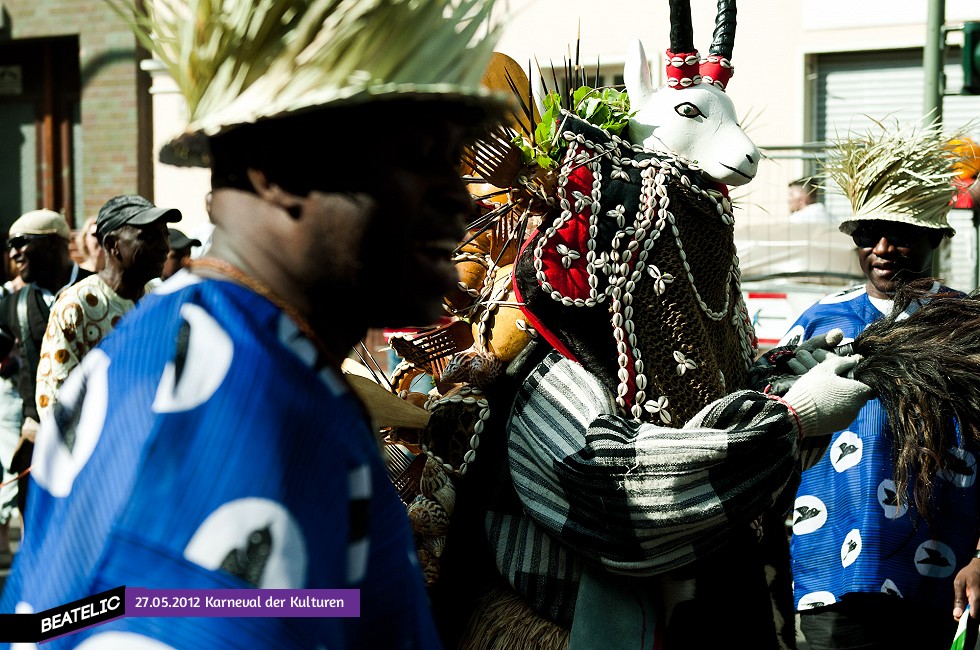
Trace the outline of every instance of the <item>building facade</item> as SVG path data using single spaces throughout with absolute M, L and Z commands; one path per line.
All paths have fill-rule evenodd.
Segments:
M 89 0 L 4 0 L 0 5 L 0 155 L 0 223 L 5 228 L 23 212 L 41 207 L 61 211 L 75 228 L 115 194 L 137 192 L 151 197 L 154 192 L 152 160 L 151 102 L 148 94 L 149 80 L 139 69 L 138 60 L 144 56 L 126 25 L 104 2 Z
M 159 204 L 180 208 L 188 233 L 206 225 L 205 196 L 210 186 L 207 171 L 167 167 L 156 161 L 155 151 L 185 123 L 186 113 L 173 82 L 155 61 L 147 60 L 124 22 L 101 0 L 1 0 L 0 25 L 0 142 L 6 155 L 0 158 L 0 222 L 7 225 L 23 211 L 44 206 L 64 212 L 75 226 L 113 194 L 139 191 Z M 922 59 L 927 40 L 927 2 L 923 0 L 840 0 L 765 2 L 743 0 L 739 9 L 733 60 L 736 71 L 727 91 L 739 113 L 744 128 L 766 156 L 754 181 L 734 191 L 737 223 L 762 233 L 773 223 L 768 238 L 777 242 L 786 214 L 788 181 L 814 173 L 820 156 L 820 143 L 882 119 L 921 120 L 924 101 Z M 498 49 L 532 70 L 532 80 L 553 78 L 551 71 L 576 58 L 588 71 L 598 70 L 604 83 L 621 83 L 625 57 L 634 38 L 644 43 L 655 76 L 663 80 L 663 53 L 668 45 L 668 3 L 630 0 L 599 4 L 593 0 L 508 0 L 497 5 L 510 11 Z M 980 142 L 980 95 L 957 95 L 963 83 L 958 64 L 962 33 L 956 27 L 966 21 L 980 21 L 980 5 L 974 0 L 945 0 L 946 81 L 944 120 L 950 129 L 963 127 Z M 716 3 L 711 0 L 691 0 L 695 44 L 704 55 L 713 35 Z M 958 228 L 959 255 L 973 255 L 975 271 L 977 238 L 971 223 Z M 841 217 L 847 206 L 830 191 L 825 199 L 832 215 Z M 754 277 L 778 273 L 778 269 L 754 268 L 747 256 L 743 261 Z M 795 242 L 819 235 L 794 230 Z M 829 247 L 839 243 L 832 229 L 826 229 Z M 846 277 L 856 270 L 835 268 L 826 270 Z

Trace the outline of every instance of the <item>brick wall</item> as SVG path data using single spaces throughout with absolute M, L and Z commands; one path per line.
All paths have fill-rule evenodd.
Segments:
M 87 215 L 95 214 L 106 200 L 117 194 L 146 191 L 147 178 L 142 174 L 139 154 L 138 102 L 140 91 L 137 75 L 141 75 L 136 59 L 136 42 L 130 30 L 114 12 L 101 0 L 3 0 L 8 14 L 7 35 L 14 39 L 29 39 L 56 36 L 77 35 L 79 43 L 79 62 L 81 73 L 81 167 L 75 170 L 81 180 L 81 195 L 76 197 L 77 205 L 74 225 L 80 224 Z

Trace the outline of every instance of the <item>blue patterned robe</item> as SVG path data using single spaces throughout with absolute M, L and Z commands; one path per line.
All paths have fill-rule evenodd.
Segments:
M 439 648 L 403 507 L 388 479 L 362 408 L 336 373 L 319 363 L 314 347 L 273 303 L 239 286 L 180 273 L 140 303 L 99 347 L 88 354 L 62 387 L 60 408 L 37 436 L 26 537 L 0 602 L 3 612 L 36 612 L 120 585 L 170 589 L 271 588 L 361 589 L 361 618 L 124 618 L 55 640 L 49 647 L 65 649 L 99 634 L 128 648 Z

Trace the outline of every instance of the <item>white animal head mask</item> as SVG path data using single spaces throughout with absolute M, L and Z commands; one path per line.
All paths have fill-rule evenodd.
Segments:
M 730 61 L 733 46 L 735 22 L 735 0 L 719 0 L 714 36 L 707 59 L 702 61 L 694 47 L 689 0 L 670 0 L 671 15 L 670 48 L 667 52 L 667 85 L 660 89 L 654 89 L 649 64 L 641 43 L 636 41 L 626 61 L 624 75 L 632 109 L 636 112 L 629 125 L 629 140 L 648 149 L 675 154 L 695 164 L 712 180 L 734 186 L 746 184 L 756 175 L 761 154 L 739 125 L 733 103 L 724 91 L 733 71 Z

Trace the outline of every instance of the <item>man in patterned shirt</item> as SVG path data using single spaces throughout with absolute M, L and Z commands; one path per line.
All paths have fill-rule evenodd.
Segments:
M 106 266 L 99 272 L 82 280 L 62 292 L 53 306 L 41 346 L 36 385 L 36 403 L 41 421 L 50 415 L 57 401 L 57 390 L 85 354 L 96 346 L 115 326 L 118 321 L 144 294 L 147 283 L 160 275 L 169 250 L 166 223 L 180 221 L 181 213 L 175 209 L 159 208 L 140 195 L 121 195 L 111 199 L 100 209 L 96 223 L 96 236 L 105 253 Z
M 900 491 L 894 478 L 895 443 L 882 402 L 875 398 L 866 403 L 852 423 L 833 434 L 829 447 L 819 462 L 803 473 L 792 513 L 792 550 L 795 600 L 803 632 L 811 650 L 858 648 L 948 648 L 970 594 L 973 615 L 980 595 L 980 557 L 977 547 L 980 524 L 980 485 L 976 482 L 979 448 L 954 433 L 958 445 L 944 450 L 946 469 L 930 477 L 932 485 L 927 514 L 919 510 L 913 486 Z M 839 230 L 852 237 L 866 283 L 827 296 L 803 312 L 780 343 L 791 344 L 839 327 L 846 343 L 892 311 L 894 294 L 904 282 L 931 277 L 937 246 L 956 233 L 946 220 L 952 195 L 950 164 L 943 141 L 895 129 L 872 137 L 856 136 L 836 144 L 827 168 L 852 202 L 853 214 L 842 222 Z M 891 168 L 883 184 L 879 176 L 864 171 Z M 897 188 L 915 199 L 902 204 Z M 861 167 L 848 169 L 847 160 L 861 160 Z M 933 291 L 951 291 L 935 283 Z

